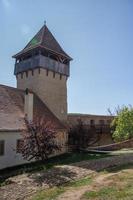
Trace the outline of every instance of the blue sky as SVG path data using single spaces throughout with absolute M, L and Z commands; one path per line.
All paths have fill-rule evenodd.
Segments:
M 107 114 L 107 107 L 112 109 L 118 105 L 124 105 L 133 104 L 133 0 L 36 0 L 0 0 L 0 23 L 1 27 L 0 32 L 0 84 L 16 86 L 16 80 L 13 74 L 14 66 L 14 61 L 11 56 L 20 51 L 41 27 L 46 19 L 48 27 L 64 49 L 73 59 L 71 63 L 71 76 L 68 81 L 68 104 L 69 112 L 87 113 L 96 114 Z

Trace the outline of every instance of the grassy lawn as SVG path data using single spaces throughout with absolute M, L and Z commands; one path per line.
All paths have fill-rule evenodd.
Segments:
M 92 183 L 92 179 L 93 178 L 88 177 L 75 181 L 69 183 L 64 185 L 65 186 L 59 187 L 55 187 L 45 190 L 40 191 L 31 199 L 34 200 L 55 200 L 58 196 L 66 191 L 71 189 L 73 188 L 77 188 L 83 186 L 88 185 Z
M 109 174 L 111 172 L 115 173 L 115 174 L 105 179 L 105 183 L 101 186 L 97 187 L 92 191 L 85 192 L 82 199 L 87 200 L 87 199 L 94 200 L 107 200 L 105 199 L 112 200 L 133 200 L 133 166 L 131 165 L 127 165 L 129 166 L 124 166 L 113 168 L 105 172 L 107 174 Z M 107 180 L 107 184 L 106 182 Z
M 45 200 L 43 199 L 48 200 L 52 200 L 56 199 L 59 195 L 65 192 L 65 189 L 62 187 L 57 187 L 59 188 L 56 187 L 43 191 L 38 192 L 32 199 L 33 200 Z
M 90 199 L 95 200 L 93 199 L 100 200 L 104 200 L 108 199 L 109 200 L 132 200 L 133 198 L 133 189 L 131 185 L 129 186 L 128 186 L 121 188 L 116 188 L 115 186 L 113 187 L 106 187 L 99 189 L 101 190 L 96 191 L 86 192 L 84 196 L 85 198 L 83 199 Z
M 83 196 L 78 199 L 87 200 L 89 199 L 92 200 L 133 200 L 133 165 L 127 165 L 123 166 L 110 168 L 107 172 L 106 170 L 99 172 L 96 176 L 88 177 L 66 184 L 61 187 L 55 187 L 43 191 L 39 191 L 31 200 L 56 200 L 59 196 L 67 191 L 70 191 L 75 188 L 75 192 L 80 190 L 80 189 L 82 185 L 82 189 L 85 186 L 90 186 L 95 189 L 90 191 L 85 192 Z M 101 181 L 100 185 L 95 182 L 95 178 L 103 175 L 107 175 L 107 178 L 103 181 L 103 184 Z M 113 175 L 109 176 L 108 175 L 113 172 Z
M 34 172 L 43 170 L 47 170 L 55 166 L 60 165 L 69 164 L 82 161 L 85 160 L 98 159 L 109 156 L 108 154 L 92 154 L 86 153 L 67 153 L 56 157 L 50 158 L 46 163 L 36 162 L 27 164 L 20 166 L 15 167 L 3 170 L 0 171 L 0 186 L 7 184 L 5 180 L 10 177 L 18 175 L 29 172 Z
M 123 200 L 121 199 L 125 200 L 128 199 L 132 200 L 133 194 L 133 188 L 130 186 L 132 185 L 121 188 L 120 187 L 118 188 L 111 186 L 113 187 L 106 187 L 99 189 L 101 190 L 95 191 L 86 192 L 84 196 L 85 198 L 83 199 L 91 199 L 104 200 L 108 199 L 109 200 L 118 200 L 116 199 Z

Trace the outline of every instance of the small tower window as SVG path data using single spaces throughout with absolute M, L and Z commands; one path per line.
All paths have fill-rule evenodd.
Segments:
M 39 67 L 38 70 L 39 75 L 41 70 Z
M 60 74 L 60 81 L 62 78 L 62 74 Z
M 0 140 L 0 156 L 3 156 L 4 154 L 5 145 L 5 141 L 4 140 Z
M 21 73 L 21 79 L 23 79 L 23 73 Z
M 17 153 L 21 153 L 21 148 L 23 147 L 24 143 L 25 142 L 21 139 L 18 139 L 16 143 L 16 151 Z
M 55 78 L 55 72 L 53 72 L 53 78 Z
M 111 120 L 107 120 L 107 124 L 111 124 Z
M 95 125 L 95 120 L 91 119 L 90 122 L 91 127 L 92 126 Z
M 46 73 L 46 75 L 47 77 L 49 72 L 47 68 Z
M 34 70 L 31 71 L 32 77 L 34 74 Z
M 26 73 L 26 79 L 28 76 L 28 71 L 24 72 Z
M 99 124 L 102 125 L 104 125 L 104 120 L 99 120 Z

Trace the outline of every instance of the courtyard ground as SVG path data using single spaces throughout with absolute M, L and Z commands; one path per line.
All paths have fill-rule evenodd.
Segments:
M 35 200 L 50 200 L 59 198 L 59 200 L 64 199 L 68 199 L 77 200 L 82 198 L 86 199 L 92 197 L 89 197 L 87 192 L 91 190 L 93 193 L 91 194 L 92 196 L 97 195 L 97 192 L 108 193 L 108 190 L 114 192 L 115 192 L 113 188 L 105 188 L 105 190 L 100 191 L 94 190 L 96 189 L 94 186 L 97 182 L 102 183 L 102 178 L 104 184 L 104 177 L 108 174 L 99 174 L 99 171 L 106 169 L 106 170 L 111 167 L 118 166 L 126 164 L 133 164 L 133 154 L 127 154 L 121 154 L 121 155 L 102 158 L 99 159 L 83 160 L 79 162 L 73 163 L 69 160 L 68 164 L 64 164 L 66 165 L 60 164 L 55 166 L 48 170 L 40 170 L 35 172 L 25 173 L 15 176 L 6 179 L 7 185 L 4 183 L 0 190 L 0 200 L 6 200 L 10 199 L 17 200 L 27 199 L 29 198 Z M 80 187 L 77 189 L 75 191 L 75 187 Z M 133 173 L 132 168 L 130 173 Z M 73 194 L 77 195 L 72 197 Z M 95 184 L 93 186 L 91 184 Z M 97 198 L 92 199 L 98 199 Z
M 64 190 L 66 192 L 62 192 L 62 194 L 58 194 L 57 200 L 88 200 L 86 199 L 95 200 L 133 200 L 133 165 L 124 165 L 126 166 L 114 167 L 107 171 L 107 170 L 93 174 L 93 176 L 90 176 L 90 181 L 87 182 L 87 178 L 83 179 L 71 186 L 67 186 Z M 41 198 L 39 196 L 35 196 L 32 200 L 38 200 L 45 199 L 49 200 L 52 198 Z

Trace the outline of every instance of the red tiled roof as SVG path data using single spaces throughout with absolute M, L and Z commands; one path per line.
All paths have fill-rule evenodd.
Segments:
M 15 88 L 2 85 L 0 85 L 0 131 L 17 131 L 21 130 L 26 129 L 24 118 L 25 117 L 24 112 L 24 91 Z M 64 125 L 59 121 L 56 117 L 49 109 L 39 98 L 39 97 L 34 94 L 34 106 L 33 113 L 34 119 L 44 117 L 46 120 L 51 121 L 56 129 L 65 129 Z

